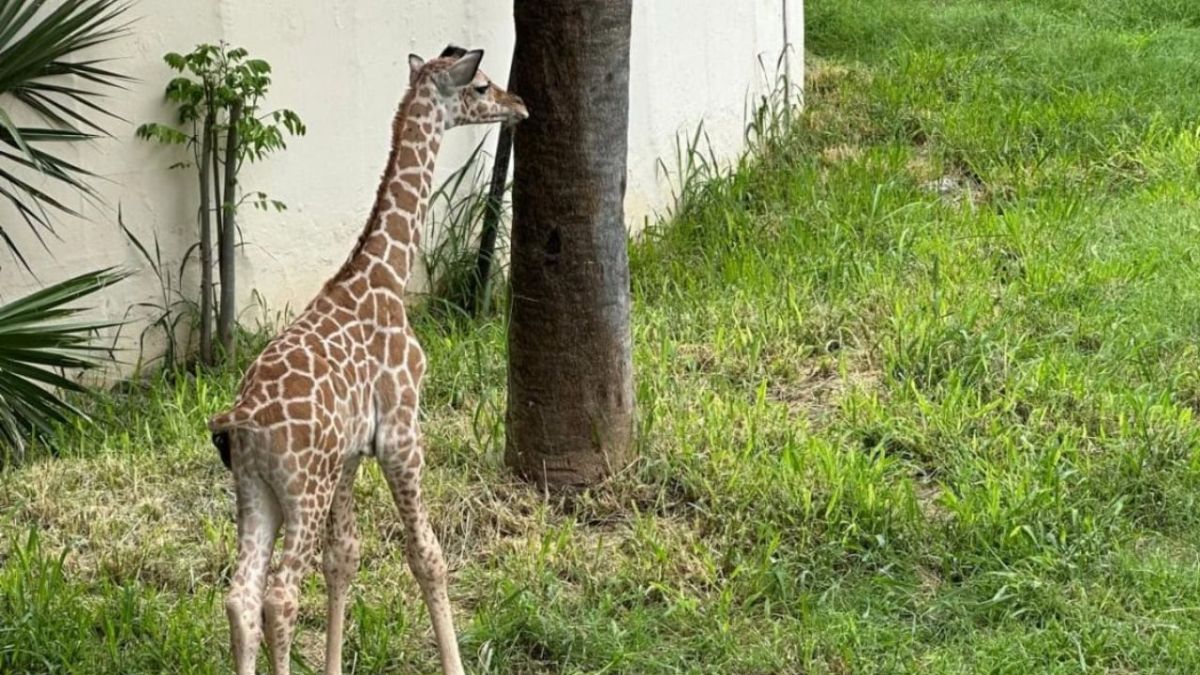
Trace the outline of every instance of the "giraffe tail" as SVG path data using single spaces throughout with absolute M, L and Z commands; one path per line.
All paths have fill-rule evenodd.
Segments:
M 238 430 L 257 430 L 258 426 L 253 419 L 235 407 L 235 408 L 215 416 L 209 420 L 208 427 L 211 433 L 211 442 L 217 450 L 222 462 L 227 469 L 232 469 L 233 433 Z

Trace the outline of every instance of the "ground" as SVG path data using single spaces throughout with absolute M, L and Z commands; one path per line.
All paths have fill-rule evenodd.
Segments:
M 682 178 L 676 216 L 632 246 L 640 461 L 591 495 L 549 499 L 512 480 L 503 466 L 504 326 L 500 318 L 469 325 L 418 315 L 418 332 L 431 355 L 425 402 L 431 466 L 425 478 L 435 525 L 453 569 L 452 593 L 467 667 L 476 673 L 1188 672 L 1200 661 L 1200 432 L 1194 415 L 1200 404 L 1200 129 L 1200 3 L 1184 0 L 808 0 L 808 107 L 792 123 L 770 114 L 754 127 L 757 157 L 723 173 L 681 147 Z M 237 372 L 151 379 L 92 404 L 96 424 L 64 430 L 57 444 L 0 473 L 0 671 L 107 673 L 222 672 L 229 666 L 221 601 L 233 555 L 230 481 L 203 432 L 203 420 L 230 400 Z M 430 626 L 402 556 L 402 532 L 377 469 L 369 465 L 356 486 L 365 550 L 348 627 L 347 668 L 362 673 L 435 671 Z M 305 588 L 299 658 L 319 667 L 323 619 L 320 576 Z

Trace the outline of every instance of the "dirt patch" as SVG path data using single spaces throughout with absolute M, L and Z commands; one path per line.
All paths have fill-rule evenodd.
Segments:
M 802 417 L 815 424 L 820 424 L 829 418 L 847 393 L 857 390 L 877 390 L 881 374 L 869 368 L 840 370 L 835 363 L 827 361 L 807 367 L 796 380 L 773 382 L 767 389 L 768 399 L 786 405 L 793 416 Z
M 942 490 L 938 485 L 930 481 L 920 481 L 915 484 L 915 494 L 917 506 L 927 520 L 932 523 L 944 523 L 951 518 L 951 514 L 940 501 Z
M 861 147 L 845 144 L 830 146 L 823 149 L 820 154 L 821 160 L 827 164 L 837 164 L 849 161 L 854 161 L 862 156 L 862 151 Z
M 986 201 L 986 191 L 982 185 L 968 177 L 948 174 L 937 179 L 924 182 L 920 186 L 923 191 L 934 195 L 943 203 L 950 206 L 959 206 L 966 204 L 977 207 Z

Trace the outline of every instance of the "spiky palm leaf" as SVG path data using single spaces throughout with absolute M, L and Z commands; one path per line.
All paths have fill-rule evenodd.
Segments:
M 96 331 L 110 327 L 111 323 L 72 320 L 84 309 L 68 305 L 126 277 L 126 273 L 105 269 L 80 275 L 0 306 L 0 459 L 7 453 L 4 448 L 21 452 L 30 438 L 43 438 L 57 424 L 81 412 L 62 396 L 62 392 L 86 392 L 83 386 L 62 374 L 64 370 L 87 370 L 100 364 L 105 348 L 94 345 Z
M 126 25 L 120 22 L 129 5 L 121 0 L 0 0 L 0 196 L 9 202 L 41 242 L 45 232 L 53 233 L 52 211 L 76 215 L 74 209 L 32 183 L 30 177 L 38 172 L 89 197 L 93 193 L 86 179 L 93 174 L 69 162 L 49 149 L 53 144 L 86 141 L 104 133 L 96 117 L 113 116 L 100 105 L 103 89 L 121 86 L 126 77 L 106 68 L 104 60 L 79 56 L 81 52 L 117 39 L 126 33 Z M 29 265 L 0 221 L 0 239 L 23 265 Z M 15 123 L 19 111 L 20 118 L 32 120 L 27 127 Z

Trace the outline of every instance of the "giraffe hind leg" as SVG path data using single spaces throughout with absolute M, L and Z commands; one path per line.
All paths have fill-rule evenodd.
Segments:
M 358 568 L 360 553 L 360 544 L 355 518 L 353 498 L 353 486 L 357 473 L 360 456 L 347 459 L 334 495 L 326 525 L 323 569 L 326 582 L 327 600 L 326 673 L 332 675 L 341 673 L 343 631 L 349 586 Z
M 225 602 L 225 606 L 231 633 L 231 640 L 236 672 L 240 675 L 250 675 L 254 673 L 262 632 L 262 612 L 263 594 L 274 543 L 281 520 L 279 505 L 268 486 L 255 475 L 241 475 L 236 479 L 237 505 L 238 553 L 233 578 Z
M 286 491 L 275 490 L 280 497 L 284 520 L 284 544 L 265 596 L 264 609 L 266 636 L 275 675 L 287 675 L 290 671 L 290 651 L 298 616 L 300 584 L 304 577 L 311 569 L 320 535 L 324 529 L 329 509 L 332 485 L 304 496 L 313 498 L 305 500 Z M 302 474 L 290 479 L 304 481 Z

